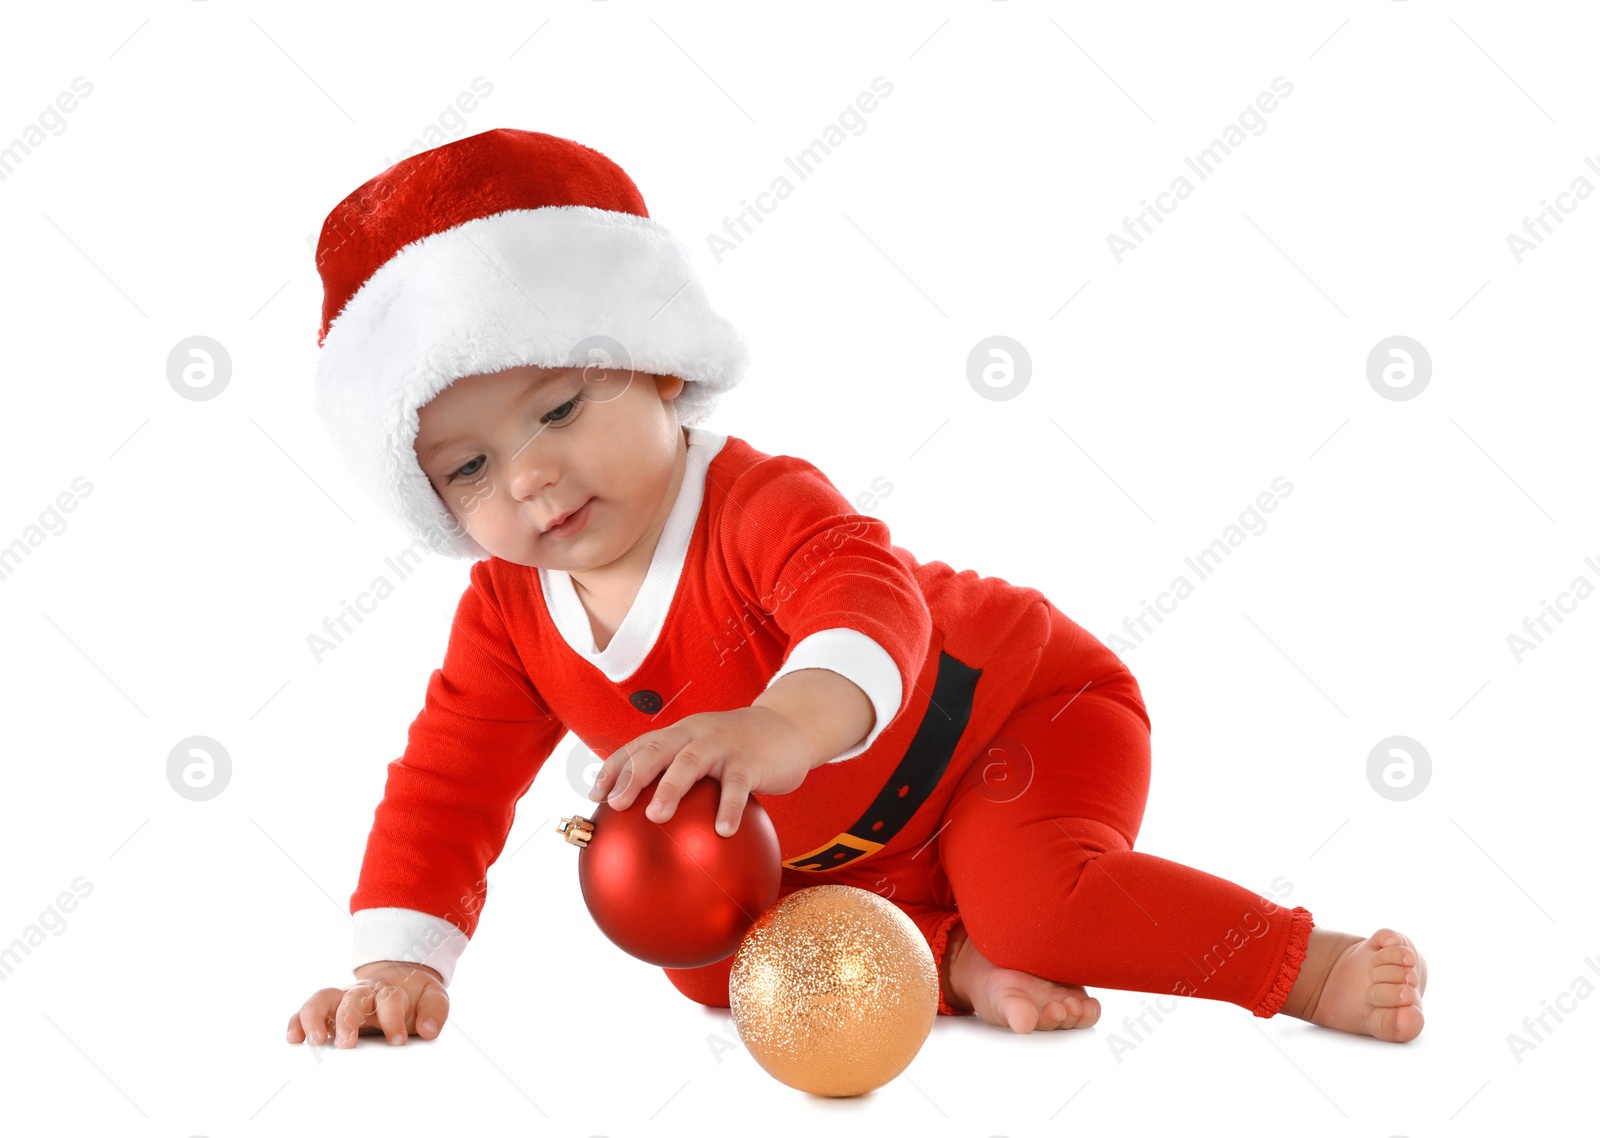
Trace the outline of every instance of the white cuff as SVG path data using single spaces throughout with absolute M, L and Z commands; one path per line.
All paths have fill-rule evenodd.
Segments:
M 768 688 L 787 673 L 808 668 L 822 668 L 836 672 L 855 683 L 869 697 L 875 712 L 875 722 L 862 742 L 827 761 L 831 763 L 845 761 L 866 751 L 896 715 L 901 705 L 903 686 L 899 669 L 894 660 L 880 644 L 860 631 L 848 628 L 834 628 L 819 631 L 806 637 L 796 645 L 783 665 L 767 684 Z
M 456 964 L 470 940 L 451 922 L 428 913 L 397 907 L 376 907 L 356 911 L 353 915 L 354 927 L 354 951 L 351 965 L 352 971 L 366 963 L 389 960 L 426 964 L 439 972 L 446 987 L 450 984 Z

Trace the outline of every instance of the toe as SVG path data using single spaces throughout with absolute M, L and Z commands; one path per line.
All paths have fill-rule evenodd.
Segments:
M 1370 962 L 1375 965 L 1394 965 L 1404 967 L 1408 967 L 1415 963 L 1415 955 L 1409 949 L 1402 945 L 1391 945 L 1379 949 L 1371 954 L 1369 958 Z
M 1375 983 L 1402 985 L 1403 984 L 1419 988 L 1419 975 L 1416 969 L 1402 966 L 1398 964 L 1381 964 L 1373 967 L 1370 972 L 1370 980 Z
M 1059 985 L 1054 992 L 1054 998 L 1065 1007 L 1067 1013 L 1062 1025 L 1069 1028 L 1090 1026 L 1098 1019 L 1100 1012 L 1098 1000 L 1088 995 L 1082 985 Z
M 1373 1007 L 1390 1008 L 1416 1004 L 1420 1002 L 1415 988 L 1405 984 L 1374 983 L 1369 990 L 1369 1002 Z
M 1008 995 L 1001 999 L 1001 1013 L 1008 1026 L 1016 1033 L 1029 1033 L 1036 1027 L 1039 1017 L 1039 1009 L 1033 1001 L 1022 995 Z
M 1424 1017 L 1420 1005 L 1413 1004 L 1408 1006 L 1375 1008 L 1368 1020 L 1369 1033 L 1375 1037 L 1390 1042 L 1405 1043 L 1417 1037 L 1422 1031 Z
M 1399 962 L 1408 965 L 1415 965 L 1418 954 L 1415 945 L 1409 937 L 1388 927 L 1377 930 L 1370 939 L 1371 943 L 1385 955 L 1392 952 L 1400 958 Z

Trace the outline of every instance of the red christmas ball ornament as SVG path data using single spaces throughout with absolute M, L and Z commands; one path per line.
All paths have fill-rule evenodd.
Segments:
M 721 785 L 711 777 L 700 778 L 680 800 L 671 818 L 660 824 L 645 815 L 659 783 L 659 774 L 624 811 L 602 802 L 593 818 L 565 817 L 558 828 L 570 843 L 581 846 L 578 867 L 582 895 L 598 927 L 619 948 L 642 961 L 665 968 L 694 968 L 720 961 L 733 953 L 752 924 L 778 900 L 781 878 L 779 842 L 770 818 L 756 798 L 748 798 L 735 833 L 725 838 L 714 830 L 721 799 Z

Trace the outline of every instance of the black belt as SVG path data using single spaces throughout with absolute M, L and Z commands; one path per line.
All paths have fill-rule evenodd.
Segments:
M 971 716 L 975 686 L 983 671 L 965 664 L 941 651 L 933 695 L 907 751 L 865 813 L 845 831 L 819 847 L 783 862 L 784 868 L 812 872 L 826 872 L 846 866 L 881 849 L 899 833 L 941 781 Z

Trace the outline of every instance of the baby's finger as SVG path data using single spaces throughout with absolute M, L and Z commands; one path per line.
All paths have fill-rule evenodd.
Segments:
M 381 985 L 382 981 L 366 981 L 347 988 L 335 1014 L 336 1033 L 334 1046 L 353 1047 L 361 1028 L 367 1024 L 375 1009 L 375 996 L 372 985 Z
M 406 1021 L 410 999 L 405 989 L 397 985 L 390 984 L 383 987 L 377 994 L 376 1013 L 379 1025 L 391 1045 L 403 1045 L 408 1036 Z
M 445 989 L 435 984 L 427 985 L 418 1000 L 415 1018 L 418 1036 L 429 1040 L 438 1036 L 449 1013 L 449 999 Z
M 319 1046 L 330 1033 L 328 1022 L 343 990 L 338 988 L 325 988 L 316 993 L 291 1017 L 288 1030 L 288 1042 L 295 1043 L 307 1041 Z
M 616 809 L 626 809 L 633 799 L 630 793 L 634 776 L 633 760 L 629 759 L 624 761 L 618 766 L 614 780 L 605 790 L 607 804 Z
M 680 800 L 698 780 L 709 765 L 703 758 L 687 750 L 675 756 L 657 784 L 647 811 L 647 817 L 659 823 L 664 823 L 672 817 Z
M 749 786 L 744 776 L 736 772 L 726 772 L 722 780 L 720 802 L 716 827 L 719 834 L 727 838 L 736 832 L 749 792 Z
M 622 753 L 624 757 L 619 767 L 615 786 L 608 793 L 608 804 L 619 810 L 628 808 L 637 797 L 641 789 L 652 781 L 656 772 L 665 762 L 662 740 L 647 735 L 629 744 Z
M 595 777 L 594 783 L 589 793 L 589 800 L 596 802 L 601 801 L 607 795 L 611 782 L 616 778 L 616 773 L 623 760 L 619 755 L 613 755 L 602 761 L 601 766 Z

